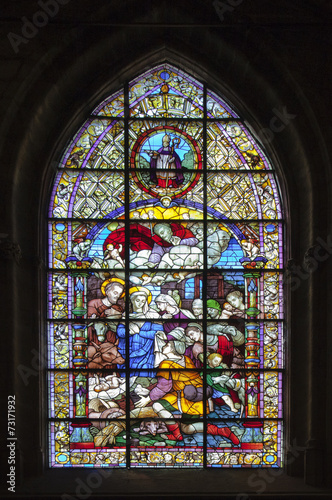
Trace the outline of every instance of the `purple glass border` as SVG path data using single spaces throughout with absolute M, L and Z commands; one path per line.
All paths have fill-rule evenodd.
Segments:
M 284 368 L 284 347 L 283 349 L 284 343 L 284 330 L 283 325 L 284 324 L 280 323 L 278 325 L 278 367 L 280 368 Z
M 117 98 L 124 95 L 123 89 L 120 89 L 106 98 L 95 108 L 94 109 L 91 114 L 94 115 L 98 116 L 101 109 L 106 106 Z M 120 117 L 124 115 L 124 107 L 123 105 L 122 111 L 118 112 L 120 113 L 114 116 Z M 102 116 L 109 116 L 107 115 L 99 115 Z
M 229 122 L 226 124 L 219 122 L 216 123 L 218 127 L 222 129 L 224 134 L 228 140 L 231 144 L 233 148 L 242 159 L 243 164 L 248 165 L 248 170 L 251 170 L 255 172 L 266 171 L 271 171 L 272 169 L 270 164 L 266 156 L 263 152 L 259 146 L 257 142 L 250 133 L 248 129 L 240 122 L 235 121 L 233 122 Z M 263 161 L 265 169 L 258 169 L 260 170 L 251 169 L 248 164 L 246 159 L 241 151 L 236 145 L 232 137 L 226 132 L 226 127 L 232 124 L 236 124 L 243 132 L 248 139 L 251 144 L 253 144 L 256 150 L 259 154 Z

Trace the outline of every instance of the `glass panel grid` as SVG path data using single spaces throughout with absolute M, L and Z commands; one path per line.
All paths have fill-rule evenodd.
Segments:
M 251 135 L 228 105 L 197 81 L 169 65 L 163 65 L 140 77 L 96 108 L 93 113 L 122 119 L 90 118 L 73 139 L 60 165 L 50 202 L 49 240 L 48 323 L 49 353 L 50 463 L 52 467 L 118 467 L 147 468 L 278 467 L 282 464 L 283 295 L 283 235 L 282 214 L 278 191 L 271 165 Z M 127 103 L 131 118 L 122 118 Z

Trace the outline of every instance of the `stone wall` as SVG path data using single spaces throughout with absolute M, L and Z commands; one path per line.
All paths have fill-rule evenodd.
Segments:
M 262 0 L 186 1 L 168 3 L 164 0 L 134 1 L 16 0 L 1 6 L 0 71 L 1 120 L 0 125 L 0 263 L 1 286 L 4 401 L 9 394 L 16 394 L 19 477 L 21 496 L 77 494 L 77 479 L 86 480 L 86 471 L 46 471 L 45 456 L 47 446 L 43 322 L 44 318 L 45 220 L 47 202 L 56 164 L 69 138 L 97 102 L 117 88 L 123 80 L 164 59 L 181 65 L 231 100 L 257 133 L 278 168 L 288 225 L 287 244 L 288 272 L 292 278 L 286 292 L 286 308 L 289 327 L 287 344 L 288 372 L 285 390 L 286 441 L 288 448 L 286 468 L 280 477 L 252 475 L 253 471 L 225 471 L 193 473 L 189 471 L 115 471 L 97 487 L 90 486 L 90 494 L 112 493 L 116 497 L 139 494 L 164 496 L 176 491 L 176 497 L 187 494 L 199 496 L 222 494 L 239 498 L 254 498 L 258 493 L 293 497 L 295 493 L 314 497 L 330 488 L 331 452 L 331 337 L 328 330 L 331 323 L 332 230 L 330 94 L 331 76 L 331 3 L 323 0 L 266 1 Z

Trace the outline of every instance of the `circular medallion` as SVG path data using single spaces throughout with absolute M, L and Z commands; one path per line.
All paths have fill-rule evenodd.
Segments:
M 196 141 L 185 132 L 173 126 L 158 126 L 143 133 L 137 140 L 133 147 L 131 155 L 131 167 L 133 171 L 133 178 L 139 188 L 155 197 L 162 198 L 168 197 L 172 199 L 177 198 L 191 190 L 197 183 L 201 174 L 202 164 L 202 156 L 200 150 Z

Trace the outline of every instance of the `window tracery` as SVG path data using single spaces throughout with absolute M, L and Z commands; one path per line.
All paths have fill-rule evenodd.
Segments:
M 169 64 L 162 64 L 144 73 L 97 106 L 69 144 L 59 165 L 52 193 L 49 211 L 48 331 L 49 349 L 49 437 L 51 466 L 156 467 L 277 467 L 282 465 L 283 293 L 283 219 L 275 172 L 270 162 L 235 111 L 222 99 L 193 77 Z

